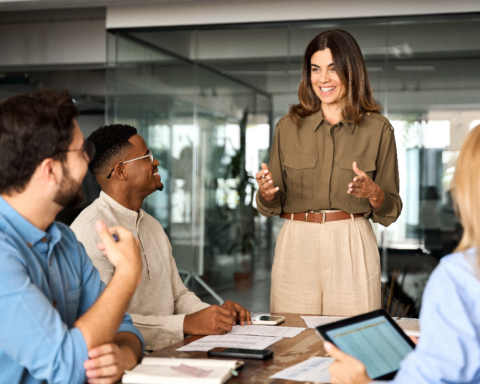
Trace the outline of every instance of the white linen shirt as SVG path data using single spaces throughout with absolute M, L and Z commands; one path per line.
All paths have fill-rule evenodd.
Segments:
M 130 303 L 128 311 L 132 318 L 134 324 L 141 332 L 145 340 L 146 350 L 154 350 L 165 347 L 184 338 L 183 325 L 185 315 L 207 308 L 209 304 L 204 303 L 193 293 L 186 288 L 181 279 L 173 256 L 171 245 L 160 223 L 153 217 L 142 210 L 136 212 L 126 208 L 102 191 L 99 197 L 91 205 L 84 209 L 71 226 L 78 240 L 84 245 L 86 252 L 100 273 L 101 280 L 108 284 L 114 273 L 114 267 L 103 253 L 97 249 L 97 244 L 101 241 L 96 231 L 94 224 L 96 220 L 100 219 L 104 221 L 108 227 L 120 225 L 133 233 L 134 237 L 140 240 L 143 264 L 142 279 Z

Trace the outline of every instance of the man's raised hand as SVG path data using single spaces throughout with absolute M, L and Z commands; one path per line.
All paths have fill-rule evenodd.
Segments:
M 142 275 L 142 263 L 139 240 L 134 238 L 131 232 L 120 226 L 118 226 L 107 228 L 105 222 L 101 220 L 97 220 L 95 224 L 96 229 L 102 241 L 97 246 L 108 258 L 113 265 L 117 269 L 125 267 L 137 276 L 138 283 L 140 282 Z M 113 235 L 119 240 L 115 241 Z

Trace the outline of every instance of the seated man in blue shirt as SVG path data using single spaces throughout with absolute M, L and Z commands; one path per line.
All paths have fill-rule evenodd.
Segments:
M 74 118 L 79 114 L 68 92 L 44 91 L 12 97 L 0 103 L 0 322 L 0 383 L 83 383 L 88 378 L 90 383 L 109 383 L 118 381 L 125 369 L 130 369 L 138 363 L 144 347 L 142 337 L 125 313 L 131 298 L 141 279 L 142 265 L 138 241 L 126 230 L 120 227 L 107 229 L 103 221 L 97 221 L 95 225 L 102 241 L 98 246 L 115 266 L 117 272 L 106 287 L 81 245 L 68 227 L 54 221 L 58 212 L 66 207 L 72 207 L 82 201 L 81 184 L 95 148 L 86 142 Z

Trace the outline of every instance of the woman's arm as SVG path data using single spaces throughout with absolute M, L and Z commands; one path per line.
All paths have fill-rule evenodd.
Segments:
M 266 217 L 277 216 L 281 214 L 283 205 L 284 205 L 286 196 L 286 191 L 283 179 L 283 173 L 282 169 L 283 165 L 283 160 L 280 148 L 280 136 L 281 128 L 280 124 L 281 120 L 277 124 L 274 136 L 268 169 L 268 176 L 272 179 L 267 182 L 277 189 L 272 200 L 267 201 L 262 195 L 262 191 L 258 191 L 256 196 L 257 208 L 260 213 Z M 262 179 L 260 173 L 260 181 L 257 180 L 261 189 L 266 179 Z M 269 195 L 266 195 L 267 199 L 270 198 Z
M 375 222 L 388 226 L 397 220 L 402 210 L 402 202 L 399 193 L 399 181 L 398 164 L 395 140 L 393 129 L 386 123 L 382 131 L 382 137 L 376 161 L 376 171 L 373 180 L 358 169 L 357 175 L 354 179 L 360 179 L 349 184 L 349 193 L 358 197 L 368 198 L 372 209 L 371 220 Z

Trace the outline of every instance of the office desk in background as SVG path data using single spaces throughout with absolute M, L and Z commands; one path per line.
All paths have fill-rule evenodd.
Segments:
M 285 338 L 267 348 L 274 351 L 274 355 L 273 359 L 264 360 L 242 359 L 245 364 L 244 368 L 240 371 L 238 377 L 233 377 L 226 383 L 231 384 L 259 383 L 278 384 L 297 384 L 300 382 L 295 381 L 275 379 L 270 379 L 271 376 L 280 371 L 315 356 L 325 356 L 326 352 L 323 348 L 323 342 L 313 329 L 307 329 L 293 338 Z M 193 336 L 170 346 L 154 352 L 145 357 L 147 359 L 151 357 L 174 358 L 208 358 L 212 359 L 214 357 L 208 357 L 206 352 L 180 352 L 175 350 L 200 338 L 203 336 Z M 286 321 L 278 326 L 301 327 L 306 327 L 305 322 L 300 318 L 301 314 L 293 314 L 275 313 L 274 315 L 278 315 L 285 316 Z

